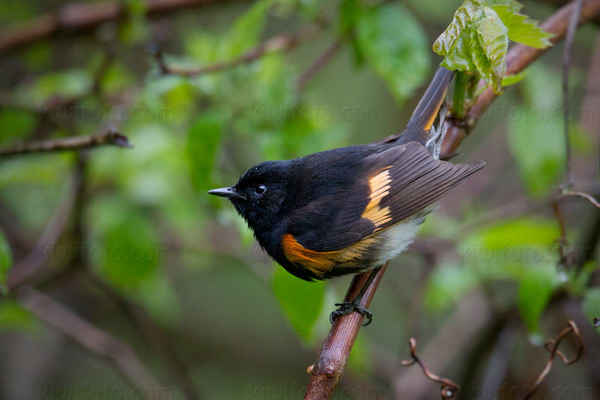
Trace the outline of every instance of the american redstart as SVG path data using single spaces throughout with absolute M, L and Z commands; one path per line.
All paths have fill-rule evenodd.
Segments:
M 321 280 L 381 267 L 409 246 L 426 215 L 433 210 L 432 204 L 484 166 L 484 162 L 457 164 L 439 160 L 442 132 L 432 128 L 446 95 L 453 73 L 440 67 L 411 117 L 404 132 L 372 144 L 351 146 L 324 151 L 291 160 L 263 162 L 251 168 L 232 187 L 210 190 L 209 194 L 228 198 L 253 231 L 257 240 L 267 253 L 292 274 L 305 280 Z M 377 272 L 373 271 L 356 299 L 348 303 L 337 303 L 341 307 L 332 313 L 331 320 L 356 310 L 367 317 L 366 325 L 371 321 L 372 314 L 360 304 L 363 294 Z

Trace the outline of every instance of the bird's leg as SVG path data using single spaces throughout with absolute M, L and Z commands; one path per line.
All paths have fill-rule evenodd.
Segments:
M 365 326 L 369 325 L 372 321 L 373 314 L 365 307 L 362 306 L 361 303 L 366 291 L 382 267 L 377 267 L 379 268 L 373 269 L 360 291 L 352 301 L 348 302 L 336 303 L 336 305 L 340 307 L 330 314 L 330 320 L 333 325 L 336 318 L 342 315 L 347 315 L 354 311 L 358 312 L 366 318 L 366 321 L 362 324 Z

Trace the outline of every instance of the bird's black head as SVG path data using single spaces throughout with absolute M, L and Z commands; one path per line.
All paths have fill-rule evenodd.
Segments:
M 287 198 L 290 172 L 290 161 L 267 161 L 259 164 L 251 168 L 241 176 L 238 182 L 232 187 L 210 190 L 209 194 L 228 198 L 241 216 L 245 219 L 250 227 L 257 233 L 274 228 L 276 222 L 281 220 L 281 216 L 284 212 L 284 204 Z

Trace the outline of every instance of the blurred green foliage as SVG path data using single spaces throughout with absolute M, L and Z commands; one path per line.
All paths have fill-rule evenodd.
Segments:
M 561 234 L 549 207 L 537 203 L 551 198 L 564 173 L 560 77 L 556 54 L 531 66 L 526 73 L 499 80 L 510 40 L 542 48 L 549 38 L 511 1 L 467 1 L 451 19 L 461 3 L 427 0 L 402 3 L 353 0 L 331 1 L 258 1 L 251 4 L 228 4 L 176 13 L 155 22 L 145 18 L 145 1 L 127 0 L 127 18 L 104 25 L 84 37 L 49 40 L 24 49 L 11 59 L 21 72 L 0 76 L 1 94 L 10 100 L 0 105 L 0 140 L 4 146 L 33 140 L 99 133 L 114 125 L 132 141 L 134 149 L 97 148 L 79 158 L 71 154 L 36 155 L 0 161 L 0 207 L 17 222 L 22 235 L 34 244 L 72 189 L 72 171 L 84 162 L 84 200 L 80 224 L 84 237 L 76 237 L 71 223 L 62 238 L 51 246 L 48 267 L 52 272 L 81 268 L 124 298 L 142 306 L 172 337 L 197 382 L 214 398 L 247 398 L 249 381 L 258 394 L 287 380 L 301 381 L 329 327 L 327 317 L 349 282 L 343 279 L 329 284 L 302 282 L 268 261 L 231 205 L 205 194 L 206 189 L 233 184 L 246 169 L 259 161 L 297 157 L 325 149 L 375 140 L 401 130 L 435 65 L 429 45 L 448 27 L 434 46 L 447 66 L 477 70 L 498 91 L 501 86 L 515 85 L 501 100 L 510 107 L 481 124 L 461 148 L 467 159 L 487 159 L 488 166 L 473 185 L 461 187 L 424 226 L 418 241 L 437 240 L 450 245 L 434 249 L 441 254 L 432 270 L 418 248 L 393 262 L 372 306 L 376 316 L 373 325 L 361 332 L 351 354 L 349 370 L 353 377 L 381 385 L 380 354 L 406 357 L 406 339 L 416 333 L 428 341 L 472 290 L 498 292 L 504 308 L 513 309 L 533 339 L 548 336 L 547 305 L 558 292 L 580 297 L 588 319 L 600 314 L 600 294 L 588 284 L 598 267 L 594 259 L 581 269 L 557 270 L 557 241 Z M 256 60 L 214 73 L 185 77 L 161 73 L 156 61 L 143 50 L 146 44 L 162 41 L 167 65 L 189 70 L 235 59 L 271 37 L 313 30 L 314 25 L 325 25 L 290 51 L 269 52 Z M 52 295 L 75 307 L 81 315 L 134 343 L 141 353 L 145 345 L 125 327 L 114 306 L 83 282 L 57 287 Z M 10 298 L 0 298 L 0 328 L 39 334 L 32 316 Z M 571 122 L 575 155 L 585 160 L 579 167 L 587 176 L 599 147 L 584 125 Z M 74 382 L 82 375 L 103 381 L 120 379 L 95 365 L 71 363 L 60 358 L 62 380 Z M 4 284 L 7 269 L 28 254 L 7 233 L 0 235 L 0 284 Z M 340 52 L 299 91 L 298 79 L 334 40 L 342 43 Z M 8 10 L 0 4 L 0 21 L 25 20 L 44 11 L 41 4 L 27 1 Z M 522 197 L 531 207 L 526 213 L 489 219 L 504 204 Z M 573 66 L 574 95 L 584 87 L 585 64 Z M 576 42 L 577 58 L 591 53 L 591 31 Z M 87 265 L 71 266 L 77 249 L 85 249 Z M 541 19 L 553 10 L 537 5 L 530 12 Z M 108 67 L 99 75 L 108 44 L 111 49 Z M 291 391 L 281 398 L 298 398 L 302 393 Z M 569 242 L 579 243 L 579 235 L 570 234 Z M 150 351 L 143 355 L 157 364 Z

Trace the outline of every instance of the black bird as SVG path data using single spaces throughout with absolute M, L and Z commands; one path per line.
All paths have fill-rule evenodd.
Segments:
M 232 187 L 210 190 L 210 194 L 228 198 L 253 231 L 256 238 L 265 251 L 289 272 L 304 280 L 321 280 L 378 268 L 407 248 L 427 214 L 434 209 L 433 204 L 452 189 L 484 166 L 484 162 L 455 164 L 437 159 L 441 142 L 432 127 L 447 92 L 453 73 L 440 66 L 403 132 L 373 144 L 351 146 L 324 151 L 291 160 L 263 162 L 251 168 Z M 375 274 L 374 271 L 356 299 L 348 303 L 337 303 L 341 307 L 332 313 L 331 320 L 356 310 L 367 317 L 366 324 L 370 323 L 372 314 L 359 303 Z

